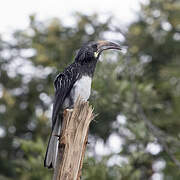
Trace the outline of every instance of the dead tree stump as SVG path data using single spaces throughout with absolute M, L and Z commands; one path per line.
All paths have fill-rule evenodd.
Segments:
M 56 165 L 54 172 L 53 180 L 80 180 L 82 166 L 86 148 L 87 140 L 89 125 L 93 118 L 94 118 L 93 111 L 93 110 L 91 106 L 90 107 L 88 102 L 84 102 L 79 97 L 75 104 L 74 109 L 70 110 L 65 110 L 64 112 L 62 126 L 61 131 L 61 135 L 58 152 L 57 158 Z

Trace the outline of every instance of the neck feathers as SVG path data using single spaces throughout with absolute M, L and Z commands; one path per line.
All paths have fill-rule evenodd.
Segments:
M 80 70 L 80 71 L 82 74 L 83 75 L 87 75 L 92 77 L 94 73 L 97 61 L 97 60 L 94 56 L 93 52 L 86 51 L 85 49 L 82 50 L 81 48 L 75 58 L 75 63 L 79 64 Z

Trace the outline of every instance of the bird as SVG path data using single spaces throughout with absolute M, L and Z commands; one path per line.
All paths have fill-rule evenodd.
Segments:
M 99 41 L 94 41 L 83 45 L 79 50 L 75 57 L 74 62 L 65 68 L 63 72 L 59 73 L 56 77 L 54 81 L 55 94 L 54 96 L 52 116 L 52 127 L 45 156 L 44 162 L 44 166 L 48 168 L 55 168 L 56 163 L 56 159 L 58 151 L 58 142 L 59 138 L 57 136 L 60 132 L 62 117 L 60 117 L 60 111 L 67 109 L 72 109 L 74 104 L 79 96 L 85 101 L 89 99 L 91 91 L 91 85 L 94 74 L 95 68 L 98 60 L 102 52 L 109 49 L 121 50 L 120 45 L 110 41 L 103 40 Z

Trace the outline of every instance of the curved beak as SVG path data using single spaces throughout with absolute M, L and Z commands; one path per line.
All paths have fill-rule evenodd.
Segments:
M 109 41 L 101 41 L 97 42 L 97 47 L 98 51 L 97 49 L 98 53 L 99 55 L 102 51 L 110 49 L 121 50 L 121 49 L 120 45 Z

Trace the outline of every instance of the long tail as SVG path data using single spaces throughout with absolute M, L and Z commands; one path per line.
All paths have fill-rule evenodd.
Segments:
M 50 135 L 50 136 L 47 148 L 45 157 L 44 162 L 44 166 L 50 168 L 54 168 L 56 164 L 56 159 L 58 151 L 58 137 L 55 135 L 60 135 L 60 119 L 57 119 L 53 129 Z

